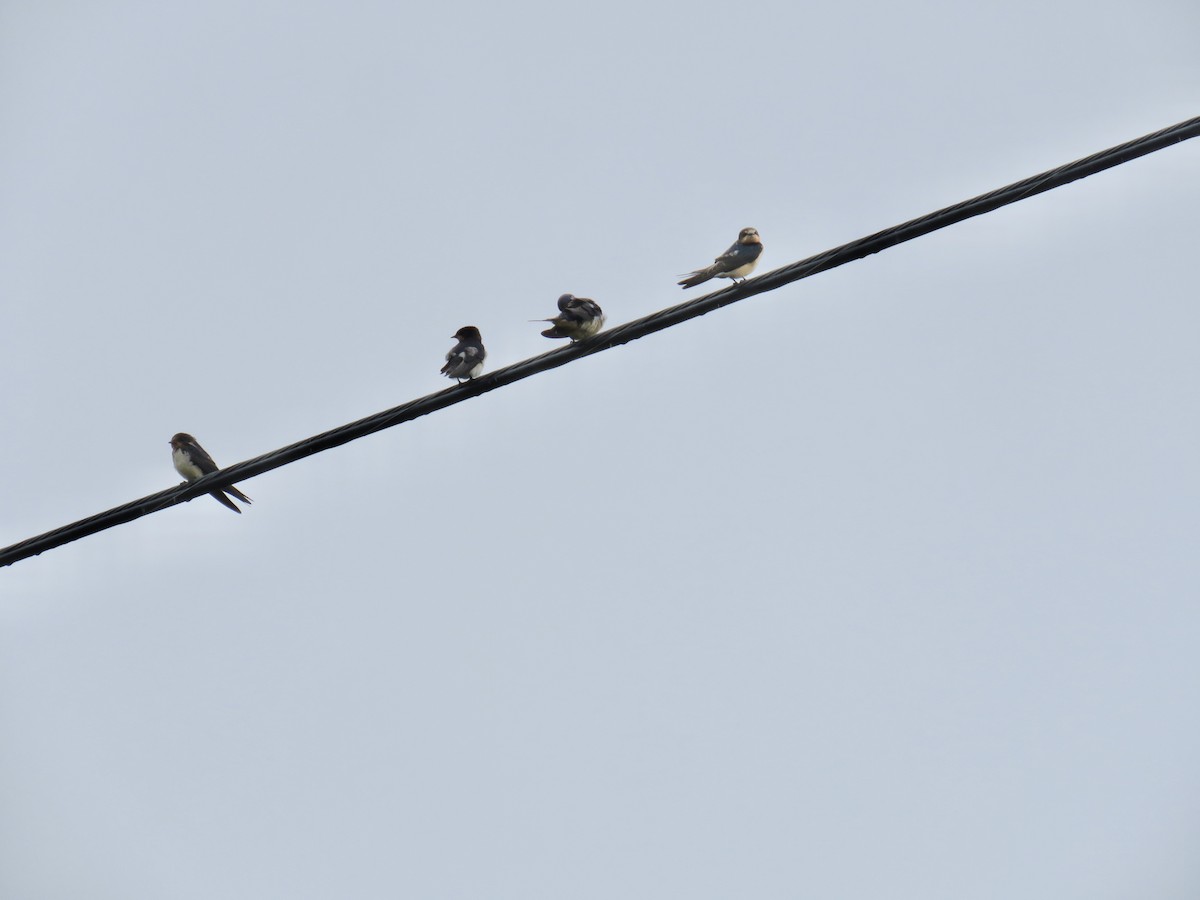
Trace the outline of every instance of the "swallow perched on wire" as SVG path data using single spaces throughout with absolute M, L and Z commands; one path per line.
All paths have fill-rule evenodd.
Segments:
M 604 313 L 596 302 L 590 299 L 577 297 L 568 293 L 560 296 L 557 303 L 560 314 L 554 318 L 538 320 L 551 323 L 552 327 L 540 333 L 547 338 L 568 338 L 573 342 L 582 340 L 598 333 L 603 326 L 605 319 Z
M 440 371 L 449 378 L 470 380 L 481 373 L 486 355 L 479 329 L 474 326 L 463 326 L 453 336 L 458 342 L 446 355 L 446 362 Z
M 175 469 L 190 483 L 203 476 L 219 470 L 212 458 L 198 443 L 194 437 L 186 433 L 177 433 L 171 438 L 172 458 Z M 240 514 L 242 510 L 224 493 L 227 492 L 245 503 L 250 504 L 252 500 L 233 485 L 209 492 L 211 496 L 230 509 Z
M 708 267 L 687 274 L 678 284 L 685 289 L 701 284 L 715 277 L 732 279 L 736 282 L 743 281 L 754 269 L 764 247 L 756 228 L 744 228 L 740 232 L 736 241 Z

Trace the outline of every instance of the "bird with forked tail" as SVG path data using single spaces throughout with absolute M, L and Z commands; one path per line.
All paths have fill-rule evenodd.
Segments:
M 685 289 L 701 284 L 715 278 L 728 278 L 741 283 L 754 269 L 763 249 L 762 242 L 756 229 L 748 227 L 741 230 L 736 241 L 708 267 L 689 273 L 678 284 Z
M 213 459 L 198 443 L 194 437 L 187 433 L 177 433 L 171 439 L 172 459 L 175 469 L 190 483 L 203 476 L 219 470 Z M 227 492 L 248 505 L 252 500 L 232 484 L 210 492 L 211 496 L 230 509 L 240 514 L 242 510 L 225 494 Z

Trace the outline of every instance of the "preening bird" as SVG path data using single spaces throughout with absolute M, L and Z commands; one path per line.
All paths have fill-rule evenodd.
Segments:
M 537 320 L 551 323 L 552 327 L 541 332 L 546 338 L 568 338 L 573 342 L 582 340 L 598 333 L 603 326 L 605 319 L 604 313 L 596 302 L 590 299 L 577 297 L 568 293 L 560 296 L 556 304 L 560 312 L 558 316 L 547 319 Z

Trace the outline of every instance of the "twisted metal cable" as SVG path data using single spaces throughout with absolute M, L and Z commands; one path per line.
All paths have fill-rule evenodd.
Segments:
M 1042 193 L 1200 135 L 1200 116 L 842 245 L 746 281 L 654 313 L 610 329 L 584 341 L 544 353 L 459 384 L 225 468 L 189 484 L 173 487 L 0 549 L 0 567 L 8 565 L 81 538 L 183 502 L 365 436 L 417 418 L 568 363 L 641 338 L 744 299 L 851 262 L 962 221 Z

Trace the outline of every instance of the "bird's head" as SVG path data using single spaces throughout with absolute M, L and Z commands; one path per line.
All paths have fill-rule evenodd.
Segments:
M 762 243 L 756 228 L 749 227 L 741 230 L 738 237 L 738 243 L 745 244 L 749 244 Z

